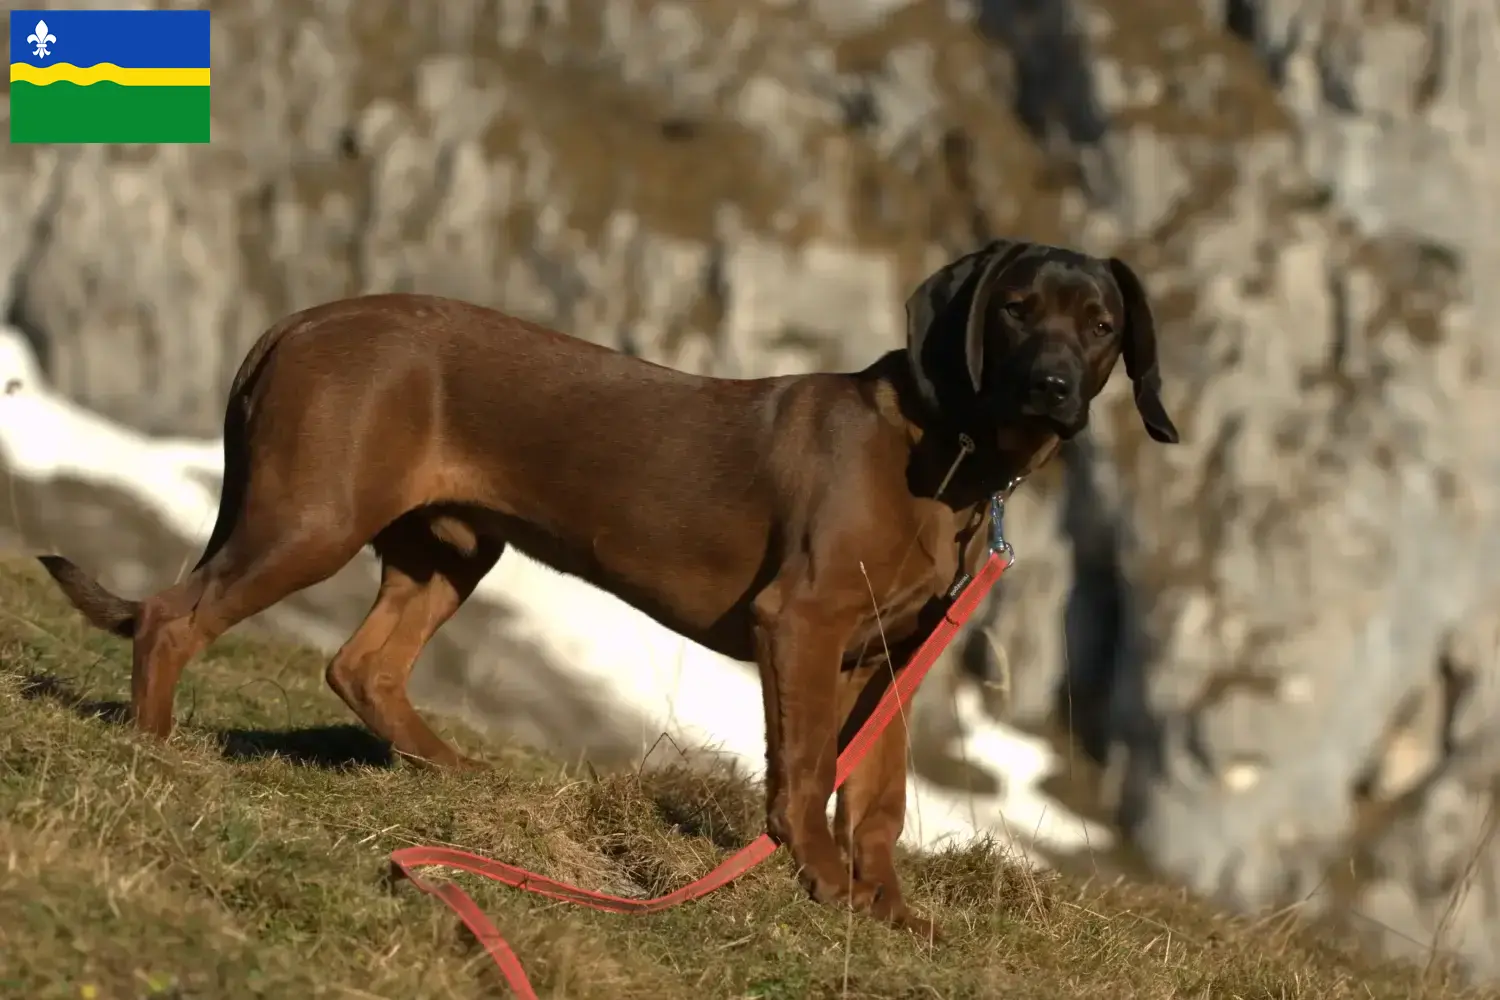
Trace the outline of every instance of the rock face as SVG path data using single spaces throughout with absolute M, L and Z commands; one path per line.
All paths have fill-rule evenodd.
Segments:
M 1014 503 L 1010 529 L 1023 557 L 958 661 L 991 682 L 1002 649 L 1012 683 L 1006 711 L 1035 727 L 1060 714 L 1099 767 L 1094 795 L 1155 869 L 1241 909 L 1286 904 L 1351 918 L 1391 951 L 1455 950 L 1478 972 L 1500 975 L 1500 620 L 1500 341 L 1483 326 L 1498 302 L 1500 102 L 1499 22 L 1487 6 L 1450 0 L 1362 0 L 1335 6 L 1283 0 L 973 0 L 457 0 L 425 6 L 387 0 L 249 0 L 215 15 L 215 141 L 209 149 L 11 148 L 0 163 L 0 274 L 9 321 L 34 340 L 52 383 L 73 399 L 137 429 L 214 437 L 225 388 L 247 345 L 285 311 L 361 290 L 421 289 L 490 303 L 673 366 L 739 377 L 861 363 L 900 342 L 903 296 L 935 264 L 993 235 L 1067 242 L 1126 257 L 1146 275 L 1162 322 L 1168 400 L 1185 441 L 1170 450 L 1149 444 L 1119 383 L 1111 388 L 1091 436 Z M 940 693 L 926 694 L 922 723 L 935 733 L 957 724 Z

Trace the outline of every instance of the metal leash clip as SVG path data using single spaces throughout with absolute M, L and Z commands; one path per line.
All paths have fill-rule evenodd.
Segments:
M 1004 556 L 1007 568 L 1014 564 L 1016 557 L 1015 551 L 1006 538 L 1004 532 L 1004 523 L 1005 505 L 1008 498 L 1020 484 L 1021 480 L 1018 476 L 1002 490 L 991 495 L 990 503 L 989 548 L 992 553 Z

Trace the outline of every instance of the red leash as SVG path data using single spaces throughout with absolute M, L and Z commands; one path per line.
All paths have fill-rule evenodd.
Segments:
M 447 904 L 484 947 L 519 1000 L 537 1000 L 537 996 L 513 949 L 464 889 L 452 882 L 434 883 L 421 879 L 413 869 L 439 865 L 472 873 L 535 894 L 608 912 L 641 914 L 661 911 L 704 896 L 738 878 L 771 856 L 778 846 L 764 833 L 705 876 L 669 894 L 649 900 L 632 899 L 586 890 L 467 852 L 441 847 L 411 847 L 394 850 L 390 856 L 393 872 L 410 880 L 417 888 Z M 991 553 L 978 575 L 964 586 L 941 621 L 900 672 L 875 709 L 838 758 L 835 788 L 842 784 L 894 718 L 905 709 L 927 672 L 1011 563 L 1014 558 L 1000 531 L 1001 497 L 992 504 Z

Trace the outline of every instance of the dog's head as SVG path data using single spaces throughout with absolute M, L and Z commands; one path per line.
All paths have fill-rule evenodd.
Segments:
M 908 351 L 918 386 L 929 403 L 943 411 L 971 414 L 998 426 L 1032 425 L 1068 440 L 1087 426 L 1090 402 L 1100 392 L 1121 355 L 1134 386 L 1135 404 L 1150 437 L 1162 443 L 1176 443 L 1180 437 L 1161 400 L 1154 319 L 1143 285 L 1129 266 L 1115 258 L 1104 260 L 1063 248 L 999 240 L 944 267 L 923 282 L 907 301 Z

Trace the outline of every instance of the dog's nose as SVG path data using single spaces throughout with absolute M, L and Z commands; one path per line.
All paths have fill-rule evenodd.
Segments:
M 1060 405 L 1068 401 L 1073 393 L 1073 384 L 1069 378 L 1055 373 L 1041 374 L 1032 381 L 1032 391 L 1037 401 L 1049 405 Z

